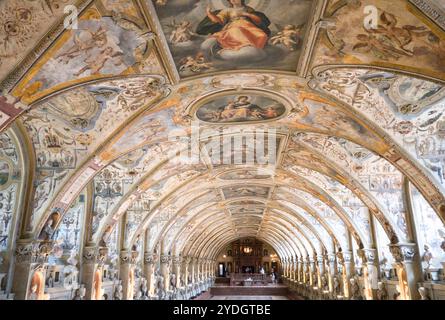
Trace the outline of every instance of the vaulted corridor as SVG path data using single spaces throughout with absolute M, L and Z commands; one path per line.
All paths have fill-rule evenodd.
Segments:
M 0 7 L 0 300 L 189 300 L 193 299 L 276 300 L 444 300 L 445 296 L 445 3 L 441 0 L 249 0 L 59 0 L 51 1 L 3 0 Z

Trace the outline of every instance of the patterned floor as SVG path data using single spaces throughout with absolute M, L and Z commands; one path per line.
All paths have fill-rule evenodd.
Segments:
M 213 300 L 289 300 L 287 297 L 283 296 L 214 296 L 210 299 Z

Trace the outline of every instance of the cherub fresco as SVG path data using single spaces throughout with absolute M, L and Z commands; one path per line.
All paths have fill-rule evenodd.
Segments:
M 199 52 L 196 56 L 188 56 L 181 60 L 179 70 L 182 71 L 190 71 L 196 73 L 201 71 L 204 70 L 212 68 L 212 63 L 210 62 L 206 62 L 205 58 L 203 54 Z
M 104 68 L 105 64 L 109 61 L 113 62 L 114 66 L 120 66 L 124 63 L 121 52 L 115 52 L 113 47 L 107 47 L 101 51 L 97 56 L 90 56 L 84 60 L 85 66 L 81 68 L 78 72 L 74 73 L 75 76 L 79 76 L 89 70 L 90 74 L 94 75 L 99 74 L 102 69 Z
M 169 41 L 174 44 L 179 44 L 190 41 L 195 34 L 192 30 L 191 27 L 191 22 L 187 21 L 183 21 L 177 25 L 175 21 L 174 22 L 173 20 L 172 25 L 173 30 L 169 38 Z
M 66 64 L 73 58 L 87 54 L 88 55 L 92 49 L 97 48 L 103 48 L 108 42 L 107 36 L 106 34 L 107 30 L 100 26 L 97 31 L 86 30 L 81 33 L 74 34 L 73 37 L 72 44 L 65 50 L 56 55 L 55 58 L 62 62 Z
M 140 63 L 150 38 L 149 33 L 137 30 L 129 25 L 125 25 L 118 20 L 114 21 L 112 17 L 104 17 L 98 18 L 96 9 L 90 9 L 86 14 L 94 15 L 96 19 L 80 19 L 78 29 L 72 30 L 69 37 L 62 37 L 56 45 L 59 49 L 45 57 L 46 62 L 41 65 L 35 66 L 34 76 L 30 79 L 18 86 L 14 93 L 15 96 L 21 95 L 23 100 L 27 95 L 33 95 L 51 88 L 84 77 L 96 77 L 103 74 L 112 75 L 120 74 L 129 68 Z
M 300 39 L 301 27 L 297 27 L 294 25 L 286 25 L 283 29 L 283 30 L 279 32 L 274 36 L 270 38 L 270 43 L 273 45 L 283 45 L 288 49 L 291 51 L 294 51 L 300 42 Z
M 326 26 L 326 41 L 322 40 L 319 46 L 315 64 L 335 64 L 341 61 L 347 63 L 354 61 L 361 64 L 366 64 L 378 62 L 385 64 L 395 64 L 406 67 L 411 70 L 417 72 L 421 70 L 425 72 L 445 72 L 443 61 L 445 57 L 445 41 L 441 38 L 438 30 L 434 28 L 415 12 L 410 12 L 404 15 L 400 15 L 400 9 L 406 4 L 401 0 L 396 0 L 388 2 L 380 2 L 378 9 L 378 22 L 376 26 L 367 28 L 363 24 L 363 13 L 367 4 L 362 1 L 351 2 L 338 7 L 332 15 L 324 19 Z
M 384 11 L 380 16 L 378 27 L 374 29 L 366 29 L 366 34 L 358 34 L 356 38 L 360 41 L 354 45 L 353 50 L 360 49 L 373 54 L 377 57 L 383 60 L 388 60 L 391 58 L 396 60 L 403 56 L 414 56 L 414 49 L 407 47 L 413 44 L 412 43 L 414 37 L 420 37 L 428 35 L 431 32 L 422 26 L 418 27 L 411 25 L 404 25 L 400 27 L 397 26 L 398 22 L 396 17 L 392 14 Z

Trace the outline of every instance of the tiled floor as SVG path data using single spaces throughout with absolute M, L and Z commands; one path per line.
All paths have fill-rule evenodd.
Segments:
M 289 300 L 287 297 L 283 296 L 214 296 L 210 299 L 213 300 Z

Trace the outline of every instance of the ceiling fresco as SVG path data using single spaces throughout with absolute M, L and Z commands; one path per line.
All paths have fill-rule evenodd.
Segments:
M 238 69 L 268 69 L 284 71 L 295 71 L 304 45 L 305 35 L 310 17 L 311 8 L 314 1 L 308 0 L 291 1 L 286 0 L 278 2 L 269 0 L 233 1 L 214 0 L 210 1 L 197 1 L 172 0 L 168 1 L 155 1 L 156 11 L 177 68 L 180 75 L 184 77 L 219 71 L 224 71 Z M 292 15 L 287 14 L 292 11 Z
M 390 246 L 418 242 L 421 256 L 430 250 L 438 258 L 445 236 L 445 46 L 445 29 L 411 1 L 273 0 L 228 1 L 218 0 L 108 0 L 78 1 L 78 30 L 63 29 L 63 7 L 73 1 L 1 1 L 0 36 L 0 253 L 11 248 L 11 237 L 19 218 L 13 212 L 24 212 L 18 237 L 43 241 L 57 240 L 58 255 L 51 258 L 59 264 L 68 251 L 87 245 L 109 249 L 109 267 L 116 266 L 121 251 L 139 251 L 140 262 L 146 254 L 171 254 L 215 258 L 228 243 L 242 237 L 256 237 L 270 243 L 283 259 L 377 249 L 388 265 L 397 260 Z M 376 28 L 366 29 L 363 23 L 365 6 L 374 6 L 378 11 Z

